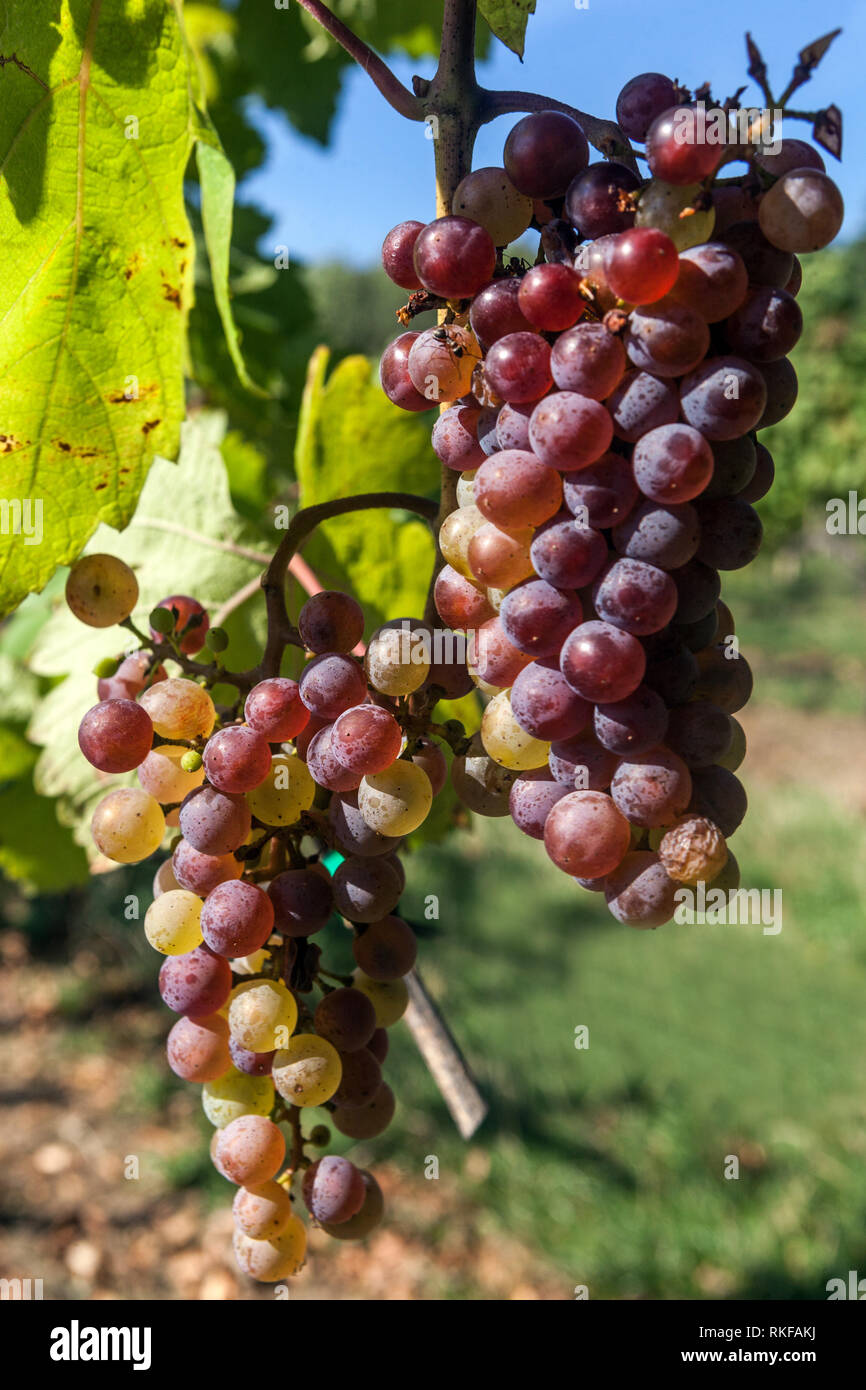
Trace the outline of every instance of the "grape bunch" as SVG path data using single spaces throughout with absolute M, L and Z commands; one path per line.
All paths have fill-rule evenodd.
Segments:
M 383 1218 L 383 1196 L 375 1177 L 346 1158 L 328 1153 L 329 1125 L 301 1126 L 304 1113 L 324 1106 L 335 1131 L 352 1140 L 368 1140 L 384 1132 L 394 1114 L 395 1098 L 383 1075 L 391 1028 L 408 1008 L 406 977 L 416 963 L 417 937 L 397 910 L 406 880 L 397 850 L 425 819 L 448 774 L 430 715 L 440 697 L 472 689 L 468 673 L 433 666 L 422 621 L 397 621 L 375 631 L 360 661 L 364 614 L 346 593 L 321 592 L 308 599 L 298 618 L 298 638 L 306 659 L 298 678 L 228 672 L 221 663 L 196 661 L 206 641 L 215 655 L 228 641 L 193 597 L 170 595 L 151 612 L 149 637 L 130 620 L 139 592 L 133 571 L 112 555 L 90 555 L 71 569 L 65 595 L 73 614 L 94 627 L 123 623 L 141 643 L 134 651 L 97 667 L 99 701 L 83 717 L 79 731 L 80 751 L 101 774 L 136 774 L 137 785 L 117 785 L 101 799 L 92 817 L 92 836 L 101 854 L 119 865 L 141 862 L 170 841 L 172 854 L 159 865 L 144 922 L 146 940 L 164 957 L 158 980 L 163 1002 L 178 1016 L 167 1038 L 167 1063 L 178 1076 L 201 1087 L 203 1108 L 215 1131 L 211 1151 L 215 1168 L 236 1187 L 234 1251 L 240 1268 L 258 1281 L 277 1282 L 295 1273 L 305 1260 L 306 1228 L 297 1207 L 337 1240 L 364 1238 Z M 354 974 L 342 977 L 322 967 L 316 936 L 336 914 L 353 933 Z M 211 690 L 238 687 L 234 706 L 216 705 Z
M 602 893 L 615 919 L 640 929 L 668 922 L 684 885 L 736 889 L 740 871 L 726 843 L 745 817 L 746 793 L 736 774 L 746 750 L 738 713 L 749 698 L 753 680 L 721 593 L 720 572 L 746 566 L 758 553 L 763 529 L 755 507 L 772 483 L 775 465 L 759 434 L 788 415 L 798 392 L 789 354 L 802 332 L 800 254 L 828 245 L 842 222 L 842 199 L 816 150 L 798 139 L 730 147 L 705 140 L 690 95 L 661 73 L 635 76 L 618 95 L 617 118 L 626 137 L 642 146 L 648 177 L 616 159 L 590 163 L 586 135 L 572 116 L 548 109 L 522 118 L 507 137 L 502 168 L 478 168 L 458 184 L 449 213 L 430 223 L 403 221 L 386 236 L 381 259 L 390 278 L 412 294 L 398 316 L 406 329 L 383 353 L 379 379 L 390 401 L 409 411 L 441 410 L 432 433 L 433 451 L 455 476 L 455 507 L 441 524 L 435 602 L 443 624 L 471 635 L 468 670 L 486 701 L 480 734 L 450 772 L 459 799 L 482 816 L 510 816 L 521 831 L 542 841 L 553 863 L 589 891 Z M 539 258 L 531 267 L 505 250 L 531 226 L 540 231 Z M 407 327 L 417 314 L 438 310 L 438 323 L 421 331 Z M 749 166 L 739 178 L 719 180 L 720 169 L 736 158 Z

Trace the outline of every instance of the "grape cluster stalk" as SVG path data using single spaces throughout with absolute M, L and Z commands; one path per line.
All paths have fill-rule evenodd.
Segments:
M 745 567 L 759 551 L 763 529 L 755 505 L 770 490 L 775 465 L 759 434 L 791 412 L 798 380 L 788 356 L 802 332 L 800 255 L 827 246 L 842 225 L 843 201 L 817 150 L 800 140 L 726 145 L 707 140 L 690 93 L 662 74 L 646 72 L 624 86 L 616 103 L 619 129 L 643 149 L 649 176 L 614 158 L 592 163 L 581 123 L 562 110 L 536 110 L 519 121 L 505 141 L 503 164 L 466 173 L 444 214 L 430 223 L 404 221 L 387 233 L 381 261 L 392 281 L 412 294 L 399 316 L 405 329 L 383 353 L 379 378 L 389 400 L 406 411 L 440 410 L 431 443 L 443 466 L 457 475 L 455 508 L 442 521 L 434 601 L 442 623 L 471 637 L 468 670 L 486 702 L 480 732 L 451 773 L 459 799 L 479 815 L 511 817 L 521 832 L 542 841 L 552 862 L 585 889 L 603 894 L 611 915 L 634 928 L 655 928 L 672 919 L 682 889 L 735 890 L 740 870 L 726 843 L 745 817 L 746 793 L 736 774 L 747 747 L 737 715 L 752 693 L 752 676 L 721 594 L 720 572 Z M 531 227 L 541 232 L 538 261 L 531 267 L 506 249 Z M 418 330 L 414 318 L 438 306 L 440 323 Z M 718 176 L 734 160 L 747 161 L 746 173 L 732 179 Z

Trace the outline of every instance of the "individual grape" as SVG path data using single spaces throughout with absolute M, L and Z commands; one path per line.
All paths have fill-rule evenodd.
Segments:
M 670 298 L 684 305 L 701 316 L 709 323 L 719 322 L 735 312 L 746 297 L 748 286 L 748 277 L 745 264 L 736 250 L 719 241 L 713 241 L 691 247 L 680 254 L 678 276 L 670 292 Z
M 607 453 L 593 465 L 563 480 L 563 496 L 566 506 L 574 517 L 577 528 L 590 527 L 598 531 L 615 525 L 629 513 L 638 497 L 638 489 L 628 460 L 615 453 Z M 559 525 L 558 515 L 549 522 L 551 529 Z M 546 544 L 541 541 L 538 549 L 548 554 Z M 595 548 L 602 563 L 604 558 Z
M 715 215 L 714 235 L 718 238 L 733 225 L 739 222 L 757 222 L 758 207 L 753 190 L 738 184 L 724 185 L 718 184 L 711 190 L 712 204 Z
M 538 333 L 522 331 L 508 334 L 498 339 L 489 349 L 484 364 L 484 377 L 488 387 L 506 402 L 521 403 L 538 401 L 552 385 L 549 344 Z
M 183 745 L 164 744 L 149 752 L 138 768 L 138 778 L 142 788 L 163 805 L 182 801 L 189 792 L 200 786 L 204 779 L 205 771 L 203 766 L 192 772 L 185 771 L 181 764 L 189 750 Z
M 400 837 L 379 834 L 369 826 L 358 809 L 357 791 L 332 795 L 328 811 L 329 821 L 334 831 L 340 850 L 346 855 L 359 855 L 363 857 L 373 857 L 391 852 L 400 844 Z
M 362 933 L 356 935 L 353 944 L 353 952 L 356 963 L 367 978 L 377 981 L 391 981 L 400 979 L 411 971 L 417 958 L 417 939 L 414 932 L 402 919 L 395 916 L 388 915 L 372 922 Z M 337 1104 L 346 1104 L 346 1097 L 338 1095 Z
M 331 1099 L 339 1087 L 342 1071 L 340 1055 L 330 1042 L 313 1034 L 299 1034 L 291 1038 L 287 1047 L 278 1051 L 273 1066 L 274 1083 L 281 1096 L 290 1104 L 298 1107 L 319 1106 Z
M 609 796 L 595 791 L 575 791 L 566 795 L 552 807 L 544 826 L 544 842 L 548 855 L 559 868 L 573 876 L 595 878 L 610 873 L 620 862 L 629 849 L 630 836 L 628 823 Z
M 631 312 L 624 336 L 626 351 L 630 360 L 639 370 L 663 377 L 677 377 L 693 371 L 706 355 L 710 345 L 710 337 L 707 322 L 693 310 L 674 300 L 667 298 Z
M 266 892 L 255 884 L 242 881 L 229 881 L 216 886 L 208 896 L 201 911 L 201 932 L 208 946 L 219 955 L 230 958 L 248 955 L 264 946 L 273 929 L 274 915 L 272 904 Z
M 620 383 L 607 400 L 606 405 L 613 421 L 614 433 L 621 439 L 634 443 L 651 430 L 673 423 L 679 415 L 679 399 L 675 385 L 649 372 L 632 369 L 625 374 Z
M 744 760 L 747 749 L 746 736 L 741 724 L 732 716 L 728 716 L 732 730 L 731 742 L 727 752 L 713 760 L 729 772 L 736 772 Z
M 579 524 L 566 511 L 561 511 L 538 529 L 531 543 L 529 554 L 531 565 L 540 579 L 559 589 L 576 589 L 585 587 L 596 577 L 607 557 L 607 544 L 599 531 Z
M 270 1239 L 251 1239 L 241 1230 L 234 1230 L 233 1249 L 238 1266 L 244 1274 L 261 1282 L 277 1283 L 296 1273 L 303 1266 L 306 1250 L 306 1232 L 303 1224 L 297 1216 L 291 1215 L 286 1226 L 279 1234 Z
M 775 361 L 760 364 L 759 369 L 767 390 L 767 402 L 763 413 L 757 423 L 756 429 L 764 429 L 778 423 L 791 412 L 798 396 L 798 378 L 795 370 L 788 358 L 784 357 Z
M 295 824 L 303 813 L 311 809 L 315 794 L 315 784 L 306 764 L 297 754 L 277 754 L 272 758 L 270 772 L 266 778 L 244 798 L 248 810 L 262 823 L 269 826 L 285 826 Z
M 160 737 L 170 740 L 193 740 L 200 736 L 207 737 L 213 728 L 216 716 L 212 699 L 206 690 L 193 681 L 182 678 L 170 678 L 149 687 L 141 694 L 139 703 L 150 717 L 154 730 Z
M 109 554 L 91 554 L 81 558 L 72 567 L 66 581 L 65 596 L 67 606 L 78 620 L 91 627 L 105 628 L 125 621 L 135 608 L 139 594 L 138 582 L 131 568 L 117 557 Z
M 240 878 L 243 872 L 243 864 L 230 853 L 220 856 L 204 854 L 182 839 L 175 848 L 171 862 L 178 885 L 204 898 L 219 884 Z
M 480 584 L 501 589 L 507 589 L 527 578 L 534 572 L 529 549 L 533 533 L 529 526 L 516 534 L 503 531 L 489 522 L 484 522 L 470 539 L 467 555 L 471 574 Z M 492 611 L 485 616 L 484 622 L 492 615 Z
M 328 725 L 314 735 L 307 750 L 307 767 L 315 785 L 325 788 L 330 791 L 346 791 L 355 790 L 360 784 L 362 774 L 353 772 L 346 768 L 336 756 L 333 747 L 333 725 Z
M 562 496 L 562 482 L 556 470 L 547 466 L 530 451 L 505 450 L 489 458 L 477 470 L 475 486 L 477 506 L 486 518 L 502 529 L 519 531 L 528 526 L 538 526 L 551 517 L 560 507 Z
M 471 539 L 485 523 L 485 517 L 473 502 L 453 510 L 444 520 L 439 531 L 439 546 L 443 556 L 449 565 L 465 578 L 472 580 L 472 571 L 468 561 L 468 550 Z
M 415 244 L 418 236 L 426 224 L 412 220 L 406 220 L 396 225 L 386 236 L 382 246 L 381 257 L 383 269 L 392 281 L 400 287 L 414 292 L 422 287 L 415 270 L 413 256 Z
M 707 442 L 699 432 L 690 426 L 681 424 L 668 424 L 644 434 L 634 447 L 632 462 L 635 479 L 642 492 L 653 501 L 665 504 L 688 502 L 703 492 L 713 476 L 714 456 Z
M 213 1015 L 194 1019 L 182 1017 L 174 1024 L 168 1035 L 166 1047 L 168 1063 L 173 1072 L 185 1081 L 201 1083 L 212 1082 L 229 1071 L 231 1061 L 228 1049 L 229 1030 L 226 1021 L 218 1015 Z
M 248 725 L 259 733 L 270 743 L 281 743 L 294 738 L 306 727 L 310 719 L 310 715 L 300 698 L 299 687 L 295 681 L 284 677 L 266 678 L 254 686 L 247 696 L 244 707 L 244 717 Z
M 668 572 L 677 589 L 678 599 L 675 619 L 677 624 L 689 624 L 697 621 L 714 611 L 720 592 L 720 578 L 717 572 L 698 560 L 693 559 L 681 567 Z
M 574 629 L 563 645 L 560 657 L 560 667 L 567 683 L 587 701 L 612 703 L 631 694 L 641 682 L 645 667 L 645 657 L 643 649 L 635 637 L 603 621 L 591 620 Z
M 238 1232 L 256 1242 L 266 1242 L 282 1234 L 293 1220 L 291 1201 L 286 1189 L 279 1183 L 273 1180 L 255 1185 L 254 1189 L 239 1187 L 232 1205 L 233 1219 Z M 224 1131 L 217 1131 L 217 1137 Z
M 646 154 L 652 176 L 674 185 L 683 185 L 702 180 L 714 171 L 721 158 L 723 146 L 707 140 L 700 113 L 691 107 L 682 105 L 673 107 L 656 117 L 647 131 L 646 140 Z
M 745 265 L 749 283 L 753 285 L 762 285 L 784 288 L 790 278 L 793 267 L 793 257 L 790 252 L 780 249 L 767 240 L 757 222 L 753 220 L 732 223 L 717 238 L 739 254 Z
M 405 980 L 379 981 L 371 979 L 360 968 L 356 968 L 352 975 L 354 986 L 368 997 L 374 1008 L 378 1027 L 384 1029 L 390 1028 L 402 1017 L 408 1007 L 409 995 Z
M 670 629 L 671 635 L 675 637 L 687 647 L 690 652 L 697 653 L 705 647 L 715 641 L 718 628 L 718 619 L 715 609 L 700 619 L 692 623 L 685 623 L 675 622 Z
M 518 191 L 503 168 L 485 167 L 473 171 L 464 177 L 455 189 L 451 204 L 453 213 L 460 217 L 469 219 L 485 229 L 495 246 L 504 247 L 521 236 L 529 227 L 533 214 L 532 198 Z
M 547 742 L 537 739 L 526 732 L 517 721 L 511 706 L 508 691 L 504 690 L 492 698 L 484 710 L 481 728 L 481 741 L 486 752 L 495 762 L 512 771 L 520 771 L 545 765 L 550 747 Z
M 569 739 L 552 743 L 548 763 L 551 774 L 558 783 L 570 790 L 606 791 L 609 787 L 618 762 L 618 757 L 602 746 L 590 730 Z
M 432 663 L 424 688 L 433 693 L 436 699 L 457 700 L 470 693 L 473 687 L 473 682 L 466 668 L 464 660 L 446 660 Z M 448 644 L 456 635 L 445 631 L 443 643 Z M 455 649 L 446 649 L 446 657 Z
M 318 655 L 331 654 L 346 654 L 352 652 L 361 640 L 364 628 L 364 617 L 362 608 L 352 596 L 339 591 L 320 591 L 305 602 L 299 613 L 298 622 L 299 633 L 307 649 Z
M 467 654 L 467 667 L 473 679 L 487 691 L 505 688 L 511 685 L 519 672 L 526 666 L 531 658 L 511 643 L 505 633 L 498 615 L 486 622 L 471 634 Z
M 554 381 L 561 391 L 571 392 L 600 401 L 609 395 L 620 382 L 626 367 L 626 359 L 622 342 L 600 322 L 587 322 L 579 324 L 558 336 L 551 353 L 551 368 Z
M 332 1114 L 332 1119 L 335 1126 L 344 1136 L 357 1140 L 368 1140 L 382 1134 L 390 1123 L 395 1109 L 395 1100 L 391 1088 L 383 1082 L 374 1098 L 367 1105 L 359 1107 L 337 1107 Z
M 408 835 L 421 825 L 429 813 L 433 797 L 430 781 L 424 770 L 411 762 L 401 759 L 379 773 L 364 777 L 358 789 L 358 807 L 363 818 L 371 828 L 384 835 L 396 837 Z
M 841 193 L 835 183 L 819 169 L 801 168 L 786 172 L 762 197 L 759 209 L 759 226 L 771 244 L 784 251 L 802 253 L 822 249 L 834 239 L 841 227 L 844 216 L 844 205 Z
M 509 814 L 509 792 L 517 774 L 503 767 L 486 754 L 479 736 L 475 734 L 466 755 L 455 758 L 451 766 L 451 782 L 461 803 L 475 813 L 491 817 L 500 817 Z
M 357 661 L 350 656 L 339 654 L 322 654 L 314 658 L 302 671 L 299 685 L 301 699 L 308 710 L 318 718 L 334 720 L 347 709 L 362 703 L 366 699 L 367 688 L 363 670 Z
M 632 755 L 618 766 L 611 784 L 611 796 L 619 809 L 631 824 L 646 827 L 671 824 L 687 807 L 692 793 L 692 779 L 688 768 L 681 758 L 662 745 L 643 753 Z
M 79 747 L 90 764 L 105 773 L 118 773 L 130 771 L 140 765 L 148 757 L 153 737 L 153 725 L 147 712 L 132 699 L 111 699 L 99 703 L 88 710 L 81 722 L 78 732 Z
M 643 305 L 660 300 L 674 287 L 679 271 L 677 249 L 670 237 L 656 227 L 632 227 L 615 237 L 606 250 L 605 268 L 608 284 L 617 297 L 632 304 Z
M 187 655 L 195 655 L 205 644 L 206 637 L 210 624 L 210 620 L 202 604 L 194 598 L 187 595 L 171 595 L 159 601 L 155 608 L 164 609 L 172 616 L 173 620 L 166 633 L 158 632 L 151 623 L 150 636 L 155 641 L 165 641 L 170 637 L 177 645 L 180 651 Z
M 647 500 L 629 514 L 625 520 L 612 530 L 612 540 L 617 551 L 629 558 L 638 559 L 664 570 L 678 569 L 693 558 L 698 548 L 700 533 L 697 511 L 690 504 L 664 505 Z
M 649 72 L 633 77 L 621 90 L 616 101 L 616 119 L 624 134 L 631 140 L 644 141 L 650 126 L 655 118 L 676 104 L 677 90 L 672 80 L 660 73 Z
M 659 648 L 648 652 L 644 683 L 660 695 L 669 707 L 684 703 L 692 697 L 698 681 L 698 665 L 695 657 L 686 645 L 670 632 L 657 635 L 665 641 Z M 645 640 L 645 644 L 653 642 L 651 638 Z
M 709 701 L 699 699 L 692 703 L 676 707 L 670 711 L 666 743 L 691 769 L 709 766 L 718 761 L 726 754 L 731 745 L 733 731 L 731 718 L 725 711 Z
M 447 780 L 448 765 L 444 755 L 438 745 L 431 740 L 423 737 L 417 741 L 412 757 L 413 762 L 425 771 L 430 781 L 434 797 L 438 795 Z M 403 876 L 401 886 L 405 886 L 405 880 Z
M 714 464 L 712 478 L 702 494 L 703 500 L 732 496 L 740 492 L 752 478 L 756 465 L 756 444 L 749 435 L 726 441 L 715 441 L 712 450 Z
M 643 929 L 655 928 L 670 920 L 674 913 L 676 885 L 669 877 L 657 854 L 646 851 L 633 851 L 625 856 L 621 863 L 608 877 L 605 884 L 605 898 L 608 909 L 615 918 L 624 924 Z
M 400 726 L 390 712 L 376 705 L 360 705 L 341 714 L 335 723 L 331 735 L 331 747 L 334 754 L 347 769 L 361 775 L 382 771 L 398 757 L 402 746 L 403 736 Z
M 444 623 L 450 628 L 461 631 L 469 631 L 477 628 L 494 617 L 495 612 L 485 592 L 474 579 L 468 579 L 446 564 L 438 573 L 434 586 L 434 600 L 437 612 Z
M 740 307 L 725 320 L 724 327 L 729 346 L 736 353 L 755 363 L 770 363 L 786 356 L 796 344 L 802 331 L 803 317 L 797 301 L 785 291 L 766 286 L 755 286 L 750 289 Z
M 165 892 L 179 888 L 183 886 L 176 880 L 171 859 L 163 861 L 157 870 L 153 880 L 153 898 L 159 897 Z
M 215 1149 L 215 1156 L 223 1173 L 232 1181 L 241 1186 L 255 1187 L 272 1179 L 279 1170 L 285 1158 L 285 1140 L 279 1128 L 269 1119 L 257 1114 L 246 1114 L 219 1129 Z
M 756 448 L 756 468 L 751 480 L 738 494 L 741 501 L 747 502 L 752 504 L 760 500 L 766 495 L 773 483 L 775 474 L 775 468 L 772 456 L 763 444 L 757 443 Z
M 409 377 L 413 386 L 431 403 L 452 402 L 466 394 L 471 386 L 473 371 L 481 356 L 478 342 L 470 331 L 454 323 L 423 331 L 410 346 L 407 361 Z
M 510 642 L 520 650 L 534 657 L 554 656 L 568 635 L 582 621 L 582 609 L 580 601 L 575 593 L 556 588 L 542 579 L 530 579 L 511 590 L 502 601 L 499 618 L 506 636 Z
M 717 764 L 707 768 L 696 769 L 693 776 L 693 789 L 689 810 L 712 821 L 726 839 L 732 835 L 744 818 L 747 808 L 747 798 L 742 784 L 733 773 Z
M 481 290 L 474 298 L 470 312 L 470 325 L 475 336 L 484 349 L 488 350 L 496 342 L 509 335 L 531 330 L 531 325 L 522 312 L 519 302 L 520 280 L 515 277 L 506 277 L 493 281 Z
M 380 1188 L 374 1177 L 367 1170 L 360 1170 L 365 1190 L 364 1202 L 358 1212 L 347 1220 L 337 1224 L 325 1222 L 320 1223 L 324 1232 L 339 1240 L 358 1240 L 363 1239 L 380 1224 L 384 1214 L 384 1199 Z
M 824 161 L 819 152 L 805 142 L 795 138 L 786 138 L 777 142 L 779 147 L 775 152 L 765 151 L 759 148 L 756 154 L 756 161 L 760 168 L 777 178 L 793 170 L 809 168 L 825 171 Z
M 146 913 L 144 923 L 145 934 L 151 946 L 166 956 L 180 956 L 192 951 L 201 943 L 203 935 L 201 927 L 202 901 L 195 894 L 182 889 L 165 892 L 151 904 Z
M 663 700 L 651 689 L 642 685 L 631 695 L 616 703 L 596 705 L 594 713 L 594 731 L 599 743 L 610 752 L 628 758 L 649 751 L 664 739 L 668 724 L 668 712 Z
M 724 356 L 709 359 L 699 368 L 685 377 L 680 388 L 682 410 L 687 422 L 712 441 L 732 439 L 753 429 L 764 412 L 767 399 L 766 385 L 757 367 L 738 357 Z
M 99 679 L 97 683 L 97 691 L 100 701 L 120 698 L 134 700 L 141 692 L 147 682 L 152 684 L 168 678 L 164 667 L 160 665 L 154 668 L 154 662 L 150 652 L 138 651 L 121 660 L 113 676 Z
M 238 1071 L 250 1076 L 270 1076 L 275 1050 L 263 1052 L 256 1052 L 242 1047 L 235 1039 L 230 1036 L 229 1041 L 229 1051 L 234 1066 Z
M 576 735 L 588 724 L 591 714 L 591 706 L 572 690 L 561 673 L 556 659 L 534 661 L 518 674 L 510 692 L 511 709 L 515 719 L 524 731 L 542 742 L 567 739 Z
M 282 981 L 269 979 L 256 979 L 241 983 L 233 992 L 228 1015 L 228 1022 L 231 1035 L 239 1045 L 249 1051 L 262 1053 L 278 1048 L 283 1040 L 291 1037 L 298 1020 L 298 1008 L 294 996 Z
M 753 679 L 748 661 L 736 649 L 723 642 L 701 652 L 698 658 L 699 677 L 694 694 L 697 698 L 711 701 L 729 714 L 737 712 L 747 703 L 752 693 Z
M 537 330 L 547 332 L 559 332 L 573 326 L 581 316 L 586 305 L 580 289 L 581 277 L 570 265 L 554 263 L 544 263 L 532 267 L 521 280 L 518 301 L 519 307 L 527 320 Z
M 426 411 L 435 408 L 436 400 L 428 398 L 416 388 L 409 374 L 408 364 L 411 348 L 421 335 L 416 331 L 410 331 L 402 334 L 386 347 L 380 361 L 379 376 L 382 389 L 390 401 L 398 407 L 414 412 Z
M 369 1044 L 369 1049 L 381 1064 L 383 1064 L 388 1054 L 390 1045 L 389 1036 L 386 1029 L 381 1027 L 377 1027 Z
M 310 745 L 316 734 L 331 726 L 329 721 L 320 719 L 314 716 L 309 716 L 309 721 L 297 736 L 294 741 L 295 752 L 300 759 L 306 762 Z
M 382 1083 L 382 1071 L 379 1062 L 367 1048 L 341 1056 L 342 1075 L 340 1085 L 334 1095 L 332 1103 L 335 1107 L 353 1108 L 365 1106 L 373 1100 Z
M 635 225 L 639 228 L 655 228 L 668 236 L 680 253 L 702 243 L 706 243 L 714 232 L 716 217 L 714 206 L 703 208 L 704 190 L 699 183 L 676 184 L 656 178 L 643 188 L 637 206 Z
M 137 863 L 148 857 L 158 849 L 165 831 L 165 819 L 161 808 L 156 800 L 146 792 L 135 788 L 123 787 L 110 792 L 97 805 L 91 820 L 91 833 L 98 848 L 104 856 L 118 863 Z
M 608 450 L 613 437 L 613 427 L 610 414 L 600 402 L 573 392 L 559 391 L 548 396 L 537 405 L 531 417 L 529 431 L 532 449 L 544 464 L 563 472 L 578 470 L 595 462 Z
M 216 1079 L 205 1082 L 202 1093 L 202 1106 L 208 1121 L 220 1131 L 239 1118 L 251 1116 L 266 1117 L 274 1106 L 274 1086 L 270 1076 L 251 1076 L 232 1069 Z
M 180 829 L 185 840 L 201 854 L 216 857 L 230 855 L 246 841 L 251 829 L 251 810 L 244 798 L 222 792 L 205 784 L 188 794 L 180 807 Z
M 317 1221 L 327 1221 L 338 1224 L 347 1220 L 359 1211 L 365 1199 L 366 1190 L 360 1171 L 346 1158 L 329 1155 L 314 1162 L 304 1173 L 302 1187 L 303 1199 L 307 1208 Z
M 513 782 L 509 795 L 509 812 L 517 828 L 534 839 L 542 840 L 547 816 L 555 804 L 568 794 L 568 788 L 555 780 L 548 767 L 543 767 L 522 772 Z
M 252 790 L 269 775 L 271 768 L 271 754 L 269 745 L 263 735 L 244 724 L 227 726 L 213 734 L 206 745 L 203 756 L 204 767 L 211 785 L 226 793 L 237 794 Z
M 663 570 L 639 560 L 625 558 L 614 561 L 606 567 L 593 587 L 593 603 L 600 619 L 637 636 L 647 635 L 658 631 L 669 623 L 676 609 L 677 599 L 676 587 L 673 581 Z
M 164 1003 L 176 1013 L 199 1019 L 215 1014 L 225 1004 L 231 990 L 232 976 L 228 962 L 213 952 L 205 945 L 199 945 L 186 953 L 167 956 L 163 962 L 159 974 L 159 991 Z
M 477 468 L 487 455 L 478 440 L 477 425 L 481 410 L 456 403 L 441 414 L 434 425 L 432 436 L 432 446 L 440 461 L 456 471 L 461 472 Z
M 612 233 L 624 231 L 634 224 L 635 212 L 624 196 L 636 190 L 641 185 L 638 176 L 626 166 L 616 161 L 601 161 L 590 165 L 573 179 L 566 192 L 564 215 L 585 239 L 595 239 Z
M 267 891 L 274 908 L 276 930 L 285 936 L 296 937 L 306 937 L 319 931 L 326 925 L 334 909 L 334 892 L 330 878 L 314 869 L 304 868 L 283 871 L 270 881 Z
M 589 147 L 582 128 L 574 118 L 565 113 L 547 110 L 533 113 L 522 118 L 512 129 L 507 138 L 504 151 L 504 164 L 510 180 L 521 192 L 534 199 L 556 198 L 564 193 L 575 176 L 586 167 L 589 156 Z
M 728 855 L 726 843 L 718 828 L 710 821 L 703 817 L 687 816 L 667 830 L 661 841 L 658 852 L 661 863 L 670 878 L 677 882 L 694 886 L 700 882 L 711 883 L 724 868 Z
M 395 908 L 401 896 L 402 888 L 399 876 L 389 861 L 383 858 L 366 859 L 355 857 L 344 860 L 338 867 L 333 877 L 334 907 L 343 917 L 354 923 L 367 923 L 376 922 L 385 917 Z
M 488 231 L 477 222 L 463 216 L 444 216 L 430 223 L 419 233 L 414 246 L 413 260 L 416 273 L 423 286 L 431 293 L 447 300 L 469 299 L 489 281 L 495 268 L 496 254 L 494 243 Z
M 699 501 L 697 507 L 701 531 L 697 555 L 700 560 L 716 569 L 731 570 L 742 568 L 753 560 L 760 549 L 763 527 L 759 517 L 750 504 L 737 497 L 726 497 L 707 501 Z
M 372 1004 L 368 998 L 358 990 L 349 986 L 332 990 L 322 998 L 315 1010 L 314 1021 L 316 1032 L 327 1040 L 341 1053 L 349 1053 L 366 1047 L 370 1044 L 376 1030 L 376 1015 Z M 388 861 L 372 861 L 388 865 Z
M 370 640 L 365 660 L 368 675 L 375 690 L 390 696 L 410 695 L 423 685 L 430 671 L 431 629 L 423 621 L 407 618 L 390 620 L 374 632 Z

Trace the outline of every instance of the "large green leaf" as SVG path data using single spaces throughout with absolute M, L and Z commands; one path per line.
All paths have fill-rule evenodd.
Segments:
M 438 466 L 430 445 L 430 416 L 416 417 L 392 405 L 383 394 L 368 358 L 347 356 L 326 380 L 328 350 L 319 348 L 311 362 L 299 428 L 296 468 L 303 505 L 365 492 L 394 489 L 433 497 L 438 484 Z M 348 587 L 363 605 L 371 628 L 388 618 L 422 614 L 435 551 L 431 533 L 425 522 L 407 517 L 407 513 L 372 510 L 334 518 L 318 528 L 303 552 L 324 587 Z
M 497 37 L 522 60 L 524 54 L 526 29 L 529 16 L 535 12 L 537 0 L 478 0 L 478 7 L 493 33 Z
M 42 536 L 37 545 L 22 533 L 0 535 L 0 611 L 6 611 L 30 590 L 42 587 L 58 563 L 73 559 L 100 520 L 119 527 L 128 522 L 153 455 L 175 453 L 183 410 L 182 369 L 193 260 L 192 240 L 183 205 L 183 177 L 192 145 L 188 63 L 175 8 L 162 0 L 31 0 L 3 8 L 0 111 L 0 362 L 4 496 L 42 504 Z

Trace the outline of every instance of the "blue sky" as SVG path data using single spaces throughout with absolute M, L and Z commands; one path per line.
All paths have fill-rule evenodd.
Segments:
M 796 105 L 809 110 L 836 101 L 846 117 L 842 165 L 825 154 L 828 170 L 843 189 L 847 213 L 842 235 L 851 238 L 866 226 L 866 124 L 863 119 L 863 54 L 866 50 L 866 0 L 829 0 L 825 6 L 810 0 L 730 0 L 715 6 L 704 0 L 665 4 L 653 0 L 588 0 L 588 8 L 577 8 L 574 0 L 538 0 L 538 13 L 530 18 L 524 64 L 497 42 L 492 45 L 492 59 L 479 68 L 479 79 L 485 86 L 542 92 L 600 116 L 613 116 L 617 93 L 626 80 L 644 70 L 661 70 L 693 87 L 708 79 L 720 100 L 747 80 L 744 35 L 748 28 L 761 48 L 776 90 L 785 85 L 800 47 L 836 26 L 844 27 L 811 81 L 794 96 Z M 306 262 L 334 258 L 365 266 L 377 259 L 383 235 L 399 220 L 434 216 L 432 144 L 424 138 L 424 127 L 399 117 L 358 69 L 347 77 L 331 143 L 326 150 L 295 133 L 284 119 L 266 111 L 255 113 L 272 151 L 265 167 L 245 182 L 242 189 L 275 217 L 274 242 L 288 245 L 292 257 Z M 504 138 L 519 116 L 506 116 L 482 129 L 476 145 L 474 166 L 501 164 Z M 396 60 L 391 65 L 408 86 L 413 70 L 430 76 L 432 63 Z M 809 125 L 790 121 L 784 132 L 809 139 Z M 744 94 L 743 103 L 757 104 L 761 98 L 752 83 Z

